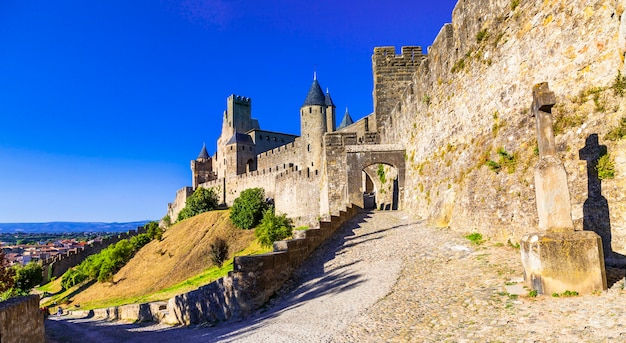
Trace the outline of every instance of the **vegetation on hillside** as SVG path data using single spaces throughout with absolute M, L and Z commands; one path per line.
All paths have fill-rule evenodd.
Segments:
M 242 191 L 239 197 L 235 199 L 231 209 L 230 218 L 235 226 L 244 229 L 249 229 L 255 227 L 260 221 L 263 215 L 263 212 L 267 207 L 263 188 L 253 188 Z
M 154 240 L 138 251 L 130 261 L 112 276 L 111 282 L 96 282 L 84 283 L 62 291 L 59 280 L 38 289 L 54 294 L 46 299 L 43 305 L 48 305 L 54 302 L 70 309 L 76 304 L 80 304 L 80 309 L 87 309 L 166 300 L 176 295 L 196 289 L 224 276 L 233 269 L 232 265 L 234 256 L 249 255 L 269 252 L 268 248 L 263 248 L 257 243 L 252 230 L 242 230 L 235 227 L 229 218 L 229 210 L 217 210 L 204 213 L 175 224 L 165 231 L 161 241 Z M 223 239 L 228 247 L 228 254 L 221 267 L 217 266 L 210 256 L 211 244 L 215 242 L 217 237 Z
M 6 265 L 4 258 L 4 254 L 0 249 L 0 301 L 3 301 L 9 298 L 29 294 L 32 289 L 37 285 L 40 284 L 43 278 L 42 268 L 40 264 L 32 262 L 29 263 L 24 266 L 17 264 L 19 265 L 10 266 Z
M 198 187 L 190 197 L 186 201 L 186 206 L 180 211 L 178 215 L 177 220 L 179 222 L 185 219 L 190 218 L 199 214 L 216 209 L 218 204 L 218 200 L 216 192 L 213 188 L 208 188 Z
M 62 277 L 62 285 L 64 289 L 68 289 L 73 286 L 88 280 L 96 280 L 100 282 L 110 282 L 114 274 L 124 266 L 134 255 L 139 249 L 154 239 L 161 239 L 162 233 L 157 221 L 146 224 L 147 233 L 138 235 L 130 238 L 121 240 L 115 244 L 112 244 L 99 253 L 90 256 L 77 266 L 64 273 Z
M 273 206 L 264 211 L 261 223 L 256 227 L 254 232 L 261 246 L 266 247 L 271 247 L 275 241 L 282 240 L 291 236 L 292 234 L 293 227 L 291 219 L 287 218 L 286 214 L 276 215 Z

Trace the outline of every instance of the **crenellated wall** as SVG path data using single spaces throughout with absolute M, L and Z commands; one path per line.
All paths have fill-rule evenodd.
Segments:
M 411 83 L 396 95 L 399 100 L 384 121 L 381 139 L 382 143 L 399 143 L 407 149 L 406 189 L 402 199 L 416 216 L 428 218 L 436 225 L 463 231 L 477 230 L 497 240 L 517 242 L 523 234 L 536 230 L 537 224 L 533 171 L 537 161 L 535 121 L 529 110 L 532 101 L 531 90 L 536 83 L 547 82 L 556 95 L 557 103 L 553 109 L 558 154 L 565 164 L 573 206 L 572 215 L 577 228 L 593 230 L 599 233 L 611 251 L 606 252 L 607 263 L 623 264 L 626 253 L 626 141 L 605 140 L 606 133 L 626 114 L 626 100 L 616 95 L 611 88 L 620 70 L 624 76 L 624 47 L 619 43 L 624 34 L 624 0 L 524 1 L 514 8 L 509 0 L 459 1 L 453 12 L 452 23 L 444 26 L 413 76 Z M 614 157 L 616 174 L 615 179 L 599 180 L 593 167 L 604 150 Z M 485 161 L 501 162 L 499 149 L 513 157 L 513 162 L 496 173 L 485 166 Z

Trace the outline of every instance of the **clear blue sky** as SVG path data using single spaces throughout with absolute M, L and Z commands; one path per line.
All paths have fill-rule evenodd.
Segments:
M 252 98 L 253 117 L 259 119 L 262 129 L 299 134 L 299 109 L 305 99 L 315 67 L 321 87 L 329 89 L 337 108 L 339 122 L 347 105 L 355 120 L 372 112 L 371 53 L 377 46 L 422 45 L 425 52 L 444 23 L 450 22 L 455 1 L 371 1 L 320 0 L 316 1 L 140 0 L 93 0 L 37 1 L 0 0 L 0 222 L 89 221 L 130 221 L 162 218 L 177 189 L 191 184 L 189 161 L 197 156 L 204 141 L 213 155 L 227 98 L 232 93 Z

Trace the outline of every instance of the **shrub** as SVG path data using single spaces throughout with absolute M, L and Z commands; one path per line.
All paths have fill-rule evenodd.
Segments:
M 255 230 L 255 235 L 262 247 L 271 247 L 275 241 L 278 241 L 286 238 L 292 235 L 292 231 L 293 227 L 291 219 L 287 218 L 286 214 L 276 215 L 273 207 L 271 207 L 264 211 L 262 220 Z
M 238 198 L 235 199 L 231 209 L 230 218 L 235 226 L 244 229 L 249 229 L 256 226 L 263 216 L 263 212 L 266 208 L 264 192 L 264 188 L 251 188 L 243 191 Z
M 146 232 L 150 240 L 156 239 L 160 241 L 162 238 L 163 230 L 160 226 L 159 228 L 159 223 L 155 221 L 152 221 L 144 226 L 145 229 L 146 227 Z
M 32 261 L 24 266 L 15 266 L 15 287 L 17 291 L 24 294 L 28 294 L 32 289 L 40 284 L 43 280 L 43 269 L 41 265 Z
M 610 179 L 614 178 L 615 174 L 615 168 L 614 161 L 608 153 L 600 157 L 597 164 L 595 168 L 598 174 L 598 178 L 601 180 Z
M 217 195 L 215 191 L 211 188 L 209 189 L 201 187 L 198 187 L 191 196 L 187 199 L 185 208 L 179 212 L 178 216 L 177 221 L 181 221 L 183 220 L 205 212 L 213 210 L 217 208 L 218 202 Z
M 220 268 L 222 267 L 223 263 L 228 257 L 228 253 L 229 247 L 227 241 L 219 237 L 214 239 L 210 245 L 209 256 L 213 264 Z

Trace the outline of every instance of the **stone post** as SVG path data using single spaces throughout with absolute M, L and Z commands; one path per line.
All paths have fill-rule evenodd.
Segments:
M 537 138 L 540 158 L 535 169 L 535 182 L 539 232 L 528 234 L 522 238 L 520 249 L 524 268 L 524 278 L 529 287 L 541 294 L 561 293 L 567 290 L 588 293 L 606 289 L 606 278 L 601 238 L 596 233 L 589 231 L 575 231 L 571 215 L 571 206 L 566 172 L 563 165 L 556 155 L 555 140 L 553 130 L 551 110 L 556 101 L 555 94 L 550 91 L 547 83 L 541 83 L 533 86 L 533 95 L 532 112 L 536 119 Z

